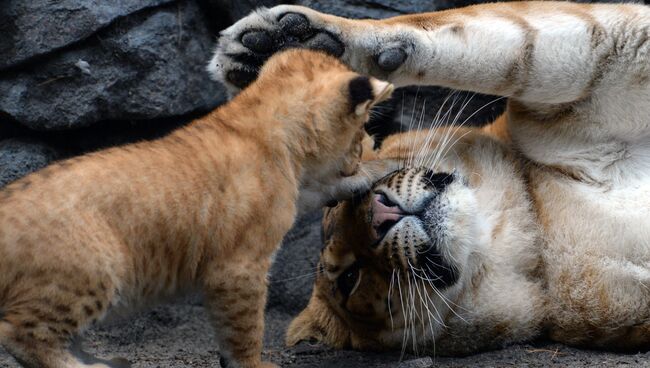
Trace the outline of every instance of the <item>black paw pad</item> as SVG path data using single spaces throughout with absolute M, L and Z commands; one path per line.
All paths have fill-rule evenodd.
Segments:
M 254 52 L 259 53 L 269 53 L 273 51 L 274 45 L 273 39 L 271 37 L 267 32 L 263 31 L 248 31 L 242 35 L 241 40 L 242 45 L 247 48 Z
M 331 55 L 336 57 L 340 57 L 343 53 L 345 48 L 343 44 L 336 38 L 332 35 L 328 33 L 321 32 L 305 43 L 306 47 L 311 49 L 323 51 Z
M 402 65 L 406 59 L 407 56 L 405 51 L 399 48 L 393 48 L 384 51 L 378 55 L 377 60 L 378 65 L 383 71 L 390 72 L 394 71 Z
M 238 70 L 237 69 L 228 71 L 226 77 L 229 82 L 239 88 L 243 88 L 247 86 L 255 80 L 257 76 L 256 72 L 252 72 L 243 70 Z
M 287 35 L 296 38 L 300 40 L 304 40 L 308 38 L 313 34 L 313 30 L 308 19 L 304 15 L 296 13 L 286 13 L 279 18 L 279 22 L 283 32 Z

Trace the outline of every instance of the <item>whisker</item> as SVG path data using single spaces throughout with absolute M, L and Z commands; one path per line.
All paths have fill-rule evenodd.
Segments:
M 285 282 L 291 281 L 308 277 L 312 277 L 317 275 L 322 271 L 317 271 L 288 278 L 278 280 L 274 280 L 270 281 L 271 284 L 275 284 Z
M 412 342 L 413 350 L 416 356 L 418 355 L 417 350 L 417 336 L 415 328 L 415 323 L 417 315 L 417 310 L 415 307 L 415 301 L 414 292 L 413 288 L 411 284 L 410 277 L 407 276 L 408 288 L 410 304 L 411 313 L 410 314 L 411 318 L 410 327 L 412 331 Z
M 408 337 L 408 321 L 406 311 L 403 300 L 403 296 L 400 279 L 399 278 L 400 274 L 398 271 L 397 276 L 397 280 L 398 290 L 400 297 L 400 306 L 402 310 L 403 328 L 402 347 L 399 361 L 402 361 L 405 354 L 406 344 Z
M 394 324 L 392 312 L 391 308 L 392 300 L 392 293 L 394 284 L 395 276 L 395 268 L 393 268 L 391 276 L 391 279 L 388 294 L 388 305 L 389 316 L 391 321 L 391 331 L 395 330 L 394 329 Z
M 431 285 L 432 289 L 440 298 L 443 302 L 449 309 L 450 311 L 460 319 L 466 323 L 470 323 L 466 320 L 456 312 L 452 306 L 448 303 L 448 298 L 446 298 L 432 283 Z M 456 303 L 451 302 L 454 304 Z
M 433 118 L 424 143 L 420 148 L 418 155 L 422 157 L 420 162 L 418 163 L 418 167 L 423 165 L 426 156 L 424 154 L 429 147 L 431 141 L 435 134 L 434 134 L 442 124 L 444 117 L 452 110 L 447 108 L 447 112 L 443 116 L 442 120 L 440 116 L 449 99 L 453 96 L 455 100 L 455 96 L 458 91 L 453 91 L 448 94 L 441 104 Z

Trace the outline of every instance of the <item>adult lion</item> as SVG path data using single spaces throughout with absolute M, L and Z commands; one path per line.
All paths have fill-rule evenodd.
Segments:
M 389 136 L 378 151 L 365 151 L 366 158 L 400 159 L 405 167 L 377 183 L 370 192 L 326 211 L 324 222 L 325 241 L 313 294 L 307 308 L 292 322 L 286 339 L 290 345 L 304 339 L 317 339 L 334 346 L 361 349 L 388 349 L 404 347 L 446 354 L 467 353 L 546 335 L 554 340 L 573 345 L 623 349 L 650 348 L 650 19 L 650 9 L 640 5 L 593 5 L 547 2 L 523 2 L 480 5 L 461 9 L 378 20 L 349 20 L 290 5 L 261 9 L 224 31 L 209 69 L 234 92 L 251 81 L 262 62 L 277 49 L 297 45 L 324 50 L 339 57 L 357 71 L 385 79 L 397 85 L 435 85 L 509 97 L 506 114 L 482 129 L 437 128 Z

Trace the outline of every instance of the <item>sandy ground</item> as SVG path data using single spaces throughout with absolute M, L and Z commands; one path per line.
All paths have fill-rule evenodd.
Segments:
M 282 337 L 290 316 L 270 310 L 268 315 L 265 358 L 286 367 L 353 367 L 393 367 L 406 368 L 479 366 L 488 367 L 548 367 L 612 367 L 617 366 L 640 367 L 650 367 L 650 353 L 636 354 L 618 354 L 574 349 L 562 345 L 542 342 L 515 346 L 506 349 L 460 358 L 424 357 L 406 356 L 400 361 L 399 354 L 362 353 L 351 351 L 334 351 L 321 346 L 300 345 L 294 348 L 283 348 Z M 219 367 L 219 353 L 213 341 L 209 323 L 198 298 L 173 305 L 162 306 L 135 318 L 112 326 L 107 326 L 89 331 L 85 345 L 88 351 L 102 357 L 123 356 L 134 362 L 133 367 L 162 368 L 199 367 Z M 0 367 L 20 367 L 4 352 L 0 352 Z

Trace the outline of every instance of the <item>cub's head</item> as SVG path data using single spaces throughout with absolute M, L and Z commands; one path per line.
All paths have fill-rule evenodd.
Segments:
M 391 349 L 406 346 L 416 350 L 438 337 L 450 316 L 471 273 L 470 258 L 476 248 L 481 229 L 474 190 L 463 173 L 455 170 L 420 168 L 405 168 L 391 174 L 377 182 L 368 193 L 341 203 L 325 211 L 323 223 L 324 247 L 321 254 L 314 290 L 307 308 L 291 323 L 287 333 L 287 344 L 292 345 L 302 340 L 319 341 L 338 348 L 371 349 Z
M 389 98 L 394 87 L 389 83 L 355 73 L 337 59 L 322 52 L 297 49 L 276 53 L 263 66 L 256 82 L 242 92 L 243 97 L 263 103 L 270 108 L 264 114 L 270 114 L 284 125 L 289 146 L 304 158 L 303 164 L 309 179 L 315 182 L 323 183 L 356 174 L 359 166 L 365 134 L 364 125 L 368 120 L 371 108 L 377 103 Z

